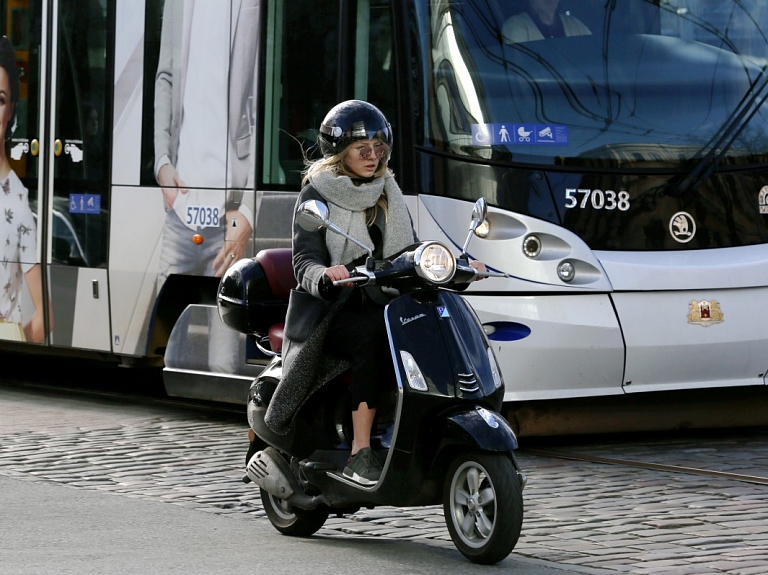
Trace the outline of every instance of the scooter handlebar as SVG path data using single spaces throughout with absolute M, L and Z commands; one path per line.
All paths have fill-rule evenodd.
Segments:
M 510 276 L 509 275 L 503 272 L 486 271 L 484 272 L 476 272 L 476 275 L 480 277 L 500 277 L 507 278 Z
M 458 257 L 456 273 L 453 279 L 453 283 L 461 283 L 466 284 L 488 277 L 502 277 L 506 278 L 510 276 L 503 272 L 484 270 L 486 271 L 480 271 L 470 265 L 466 259 Z
M 486 277 L 509 277 L 507 273 L 492 271 L 479 271 L 470 265 L 465 259 L 457 258 L 457 264 L 454 276 L 447 286 L 453 284 L 468 284 Z M 382 280 L 379 276 L 383 270 L 375 271 L 365 266 L 359 266 L 351 271 L 351 277 L 340 280 L 333 281 L 333 286 L 341 286 L 353 284 L 362 285 L 375 284 Z M 401 272 L 406 271 L 406 275 L 413 277 L 417 277 L 413 271 L 414 267 L 410 267 L 405 271 L 401 267 Z M 390 279 L 394 276 L 391 275 L 392 268 L 383 274 Z M 388 283 L 386 279 L 383 283 Z
M 349 284 L 360 284 L 367 283 L 371 278 L 364 276 L 356 275 L 358 276 L 353 276 L 349 278 L 338 280 L 333 281 L 333 286 L 341 286 Z

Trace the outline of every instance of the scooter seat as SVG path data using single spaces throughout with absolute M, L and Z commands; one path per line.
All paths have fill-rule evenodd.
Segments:
M 276 353 L 281 353 L 283 343 L 284 331 L 284 323 L 276 323 L 271 325 L 268 331 L 268 337 L 271 350 Z
M 255 257 L 261 266 L 265 273 L 270 290 L 276 298 L 288 301 L 291 289 L 295 288 L 297 284 L 292 263 L 292 248 L 272 248 L 259 251 Z

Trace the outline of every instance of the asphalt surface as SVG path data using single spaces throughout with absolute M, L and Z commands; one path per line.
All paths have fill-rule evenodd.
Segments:
M 0 572 L 4 575 L 136 575 L 181 573 L 188 575 L 264 573 L 308 573 L 327 575 L 360 571 L 374 575 L 411 574 L 482 573 L 484 568 L 467 563 L 454 551 L 391 537 L 349 535 L 331 530 L 306 539 L 284 537 L 277 533 L 266 520 L 254 520 L 246 515 L 207 513 L 202 509 L 169 504 L 160 500 L 121 497 L 95 490 L 77 489 L 56 483 L 41 481 L 34 482 L 0 476 L 0 499 L 3 518 L 0 522 Z M 508 572 L 535 575 L 568 575 L 576 572 L 568 568 L 551 567 L 545 562 L 511 558 L 502 563 Z
M 8 383 L 0 385 L 0 573 L 235 573 L 258 566 L 276 573 L 293 573 L 302 566 L 316 573 L 337 572 L 352 557 L 354 562 L 375 560 L 377 567 L 365 572 L 473 572 L 483 568 L 470 564 L 453 548 L 439 508 L 375 508 L 342 518 L 331 517 L 314 538 L 300 540 L 278 535 L 266 519 L 256 491 L 241 482 L 247 427 L 243 416 L 113 395 L 103 397 Z M 768 486 L 727 478 L 598 463 L 540 455 L 524 449 L 518 455 L 529 481 L 523 494 L 526 508 L 522 536 L 512 555 L 494 569 L 530 574 L 597 573 L 768 574 Z M 768 436 L 762 429 L 660 438 L 612 438 L 545 446 L 569 455 L 590 455 L 768 476 Z

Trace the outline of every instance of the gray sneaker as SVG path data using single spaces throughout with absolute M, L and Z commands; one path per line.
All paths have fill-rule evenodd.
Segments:
M 343 472 L 344 476 L 364 485 L 374 484 L 379 480 L 382 470 L 382 464 L 378 456 L 370 447 L 366 447 L 359 450 L 355 455 L 350 457 Z

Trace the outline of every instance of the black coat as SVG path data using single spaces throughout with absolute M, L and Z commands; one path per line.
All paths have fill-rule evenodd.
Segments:
M 352 287 L 343 289 L 323 287 L 324 272 L 330 261 L 330 256 L 325 243 L 326 231 L 306 232 L 294 220 L 292 241 L 293 251 L 293 264 L 299 286 L 291 292 L 284 333 L 283 354 L 283 376 L 274 393 L 265 416 L 265 423 L 274 433 L 286 434 L 296 413 L 307 398 L 323 385 L 348 369 L 350 364 L 345 360 L 324 355 L 323 348 L 327 332 L 336 312 L 345 302 L 352 292 Z M 297 197 L 296 208 L 304 201 L 323 198 L 312 186 L 307 185 Z
M 268 407 L 265 422 L 275 433 L 286 434 L 296 413 L 307 398 L 323 385 L 349 369 L 351 363 L 350 359 L 324 354 L 324 346 L 327 333 L 338 312 L 359 288 L 336 288 L 323 283 L 325 269 L 331 264 L 331 257 L 326 244 L 326 233 L 333 233 L 324 229 L 310 232 L 300 228 L 294 217 L 292 241 L 294 269 L 299 286 L 292 291 L 284 333 L 283 354 L 283 376 Z M 297 197 L 296 208 L 302 203 L 309 200 L 325 201 L 313 186 L 307 184 Z M 388 296 L 382 297 L 379 287 L 365 288 L 369 298 L 380 302 L 388 300 Z M 382 213 L 374 224 L 382 230 L 385 224 Z M 377 292 L 370 294 L 369 289 Z

